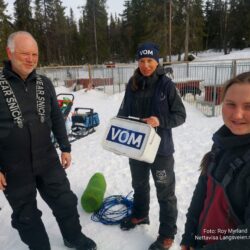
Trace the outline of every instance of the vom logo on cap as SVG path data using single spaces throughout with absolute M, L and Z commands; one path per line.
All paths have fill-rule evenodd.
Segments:
M 139 60 L 142 58 L 148 57 L 151 58 L 155 59 L 158 63 L 159 61 L 159 46 L 157 44 L 150 42 L 147 42 L 139 44 L 137 51 L 136 59 Z

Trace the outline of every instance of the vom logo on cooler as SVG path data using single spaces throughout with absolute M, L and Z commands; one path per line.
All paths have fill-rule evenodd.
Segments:
M 112 125 L 108 133 L 106 140 L 109 141 L 116 143 L 117 143 L 130 147 L 138 149 L 140 149 L 143 143 L 145 136 L 145 135 L 146 134 L 131 130 L 130 130 Z

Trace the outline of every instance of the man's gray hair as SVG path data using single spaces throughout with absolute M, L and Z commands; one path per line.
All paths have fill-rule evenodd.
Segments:
M 11 33 L 8 38 L 7 42 L 7 46 L 10 50 L 13 53 L 15 49 L 15 45 L 14 38 L 18 35 L 25 35 L 31 37 L 35 42 L 36 40 L 34 38 L 29 32 L 25 31 L 16 31 L 18 32 Z

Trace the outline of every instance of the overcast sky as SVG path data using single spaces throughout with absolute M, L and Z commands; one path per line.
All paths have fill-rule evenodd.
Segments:
M 60 0 L 63 2 L 63 6 L 67 7 L 65 11 L 66 15 L 69 15 L 69 11 L 70 7 L 72 8 L 76 19 L 79 19 L 80 15 L 80 10 L 76 7 L 80 6 L 84 6 L 86 4 L 86 0 L 70 0 L 72 1 L 66 0 Z M 123 9 L 124 9 L 123 5 L 125 1 L 126 0 L 107 0 L 107 10 L 110 15 L 110 13 L 115 14 L 115 13 L 119 14 L 122 13 Z M 12 13 L 13 11 L 13 4 L 15 0 L 4 0 L 4 2 L 8 4 L 8 13 Z
M 73 1 L 66 0 L 62 0 L 64 6 L 67 7 L 66 13 L 68 16 L 70 7 L 72 8 L 77 19 L 80 16 L 80 12 L 78 8 L 76 7 L 81 6 L 82 6 L 86 4 L 86 0 L 71 0 Z M 125 0 L 107 0 L 107 9 L 108 13 L 112 13 L 113 14 L 117 13 L 118 14 L 122 13 L 123 9 L 124 9 L 123 5 Z

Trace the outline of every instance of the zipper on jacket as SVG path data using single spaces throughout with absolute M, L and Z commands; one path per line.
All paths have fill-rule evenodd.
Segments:
M 145 90 L 146 82 L 146 80 L 144 78 L 142 86 L 142 90 Z
M 23 83 L 23 84 L 25 92 L 28 92 L 28 89 L 26 84 L 24 80 Z

